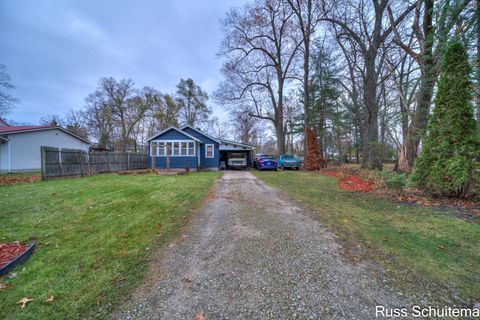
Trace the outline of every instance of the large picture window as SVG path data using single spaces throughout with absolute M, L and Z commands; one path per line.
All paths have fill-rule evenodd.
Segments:
M 214 145 L 212 144 L 206 144 L 205 147 L 205 157 L 208 158 L 214 158 Z
M 156 156 L 166 156 L 168 151 L 170 156 L 195 156 L 195 141 L 152 141 L 152 154 Z

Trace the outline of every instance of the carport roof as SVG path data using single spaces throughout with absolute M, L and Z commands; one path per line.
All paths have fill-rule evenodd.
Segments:
M 232 141 L 224 139 L 217 139 L 219 140 L 221 144 L 230 145 L 241 147 L 251 150 L 255 149 L 256 148 L 252 145 L 245 144 Z

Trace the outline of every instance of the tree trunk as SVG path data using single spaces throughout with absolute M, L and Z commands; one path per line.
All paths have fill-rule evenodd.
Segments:
M 364 83 L 364 101 L 367 115 L 365 140 L 366 144 L 364 144 L 362 152 L 362 168 L 375 169 L 381 170 L 382 168 L 378 139 L 379 134 L 378 125 L 378 117 L 379 113 L 377 99 L 377 80 L 375 66 L 375 54 L 370 51 L 365 60 L 366 77 Z
M 422 56 L 422 60 L 420 64 L 421 70 L 421 83 L 417 98 L 417 106 L 409 129 L 403 145 L 401 149 L 400 157 L 403 161 L 399 165 L 398 170 L 404 172 L 411 172 L 415 159 L 418 154 L 418 148 L 421 141 L 425 134 L 430 106 L 432 102 L 433 92 L 437 76 L 435 70 L 436 62 L 433 56 L 433 43 L 434 39 L 433 20 L 433 0 L 425 0 L 425 9 L 423 25 L 425 38 L 424 43 L 424 50 Z

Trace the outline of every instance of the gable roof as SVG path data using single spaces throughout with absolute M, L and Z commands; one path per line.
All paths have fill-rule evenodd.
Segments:
M 86 139 L 75 134 L 74 133 L 59 126 L 10 126 L 6 125 L 8 126 L 0 126 L 0 135 L 3 134 L 14 134 L 27 132 L 31 132 L 57 129 L 89 144 L 90 144 L 90 141 Z
M 159 136 L 171 130 L 174 130 L 190 138 L 191 139 L 196 141 L 202 143 L 202 141 L 195 137 L 191 135 L 186 132 L 179 129 L 173 126 L 171 126 L 154 135 L 147 139 L 147 141 L 150 141 Z
M 220 141 L 216 138 L 214 138 L 207 134 L 199 130 L 200 129 L 195 129 L 195 128 L 189 125 L 186 125 L 181 128 L 182 131 L 186 129 L 187 128 L 189 128 L 206 137 L 214 141 L 215 142 L 220 144 Z

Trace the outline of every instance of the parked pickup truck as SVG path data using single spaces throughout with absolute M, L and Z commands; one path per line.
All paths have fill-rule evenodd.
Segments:
M 289 168 L 299 170 L 301 166 L 301 160 L 296 157 L 292 155 L 282 155 L 279 157 L 278 164 L 278 168 L 282 169 Z
M 227 164 L 228 169 L 239 169 L 246 170 L 247 165 L 247 161 L 244 155 L 240 154 L 238 155 L 234 154 L 228 159 Z

